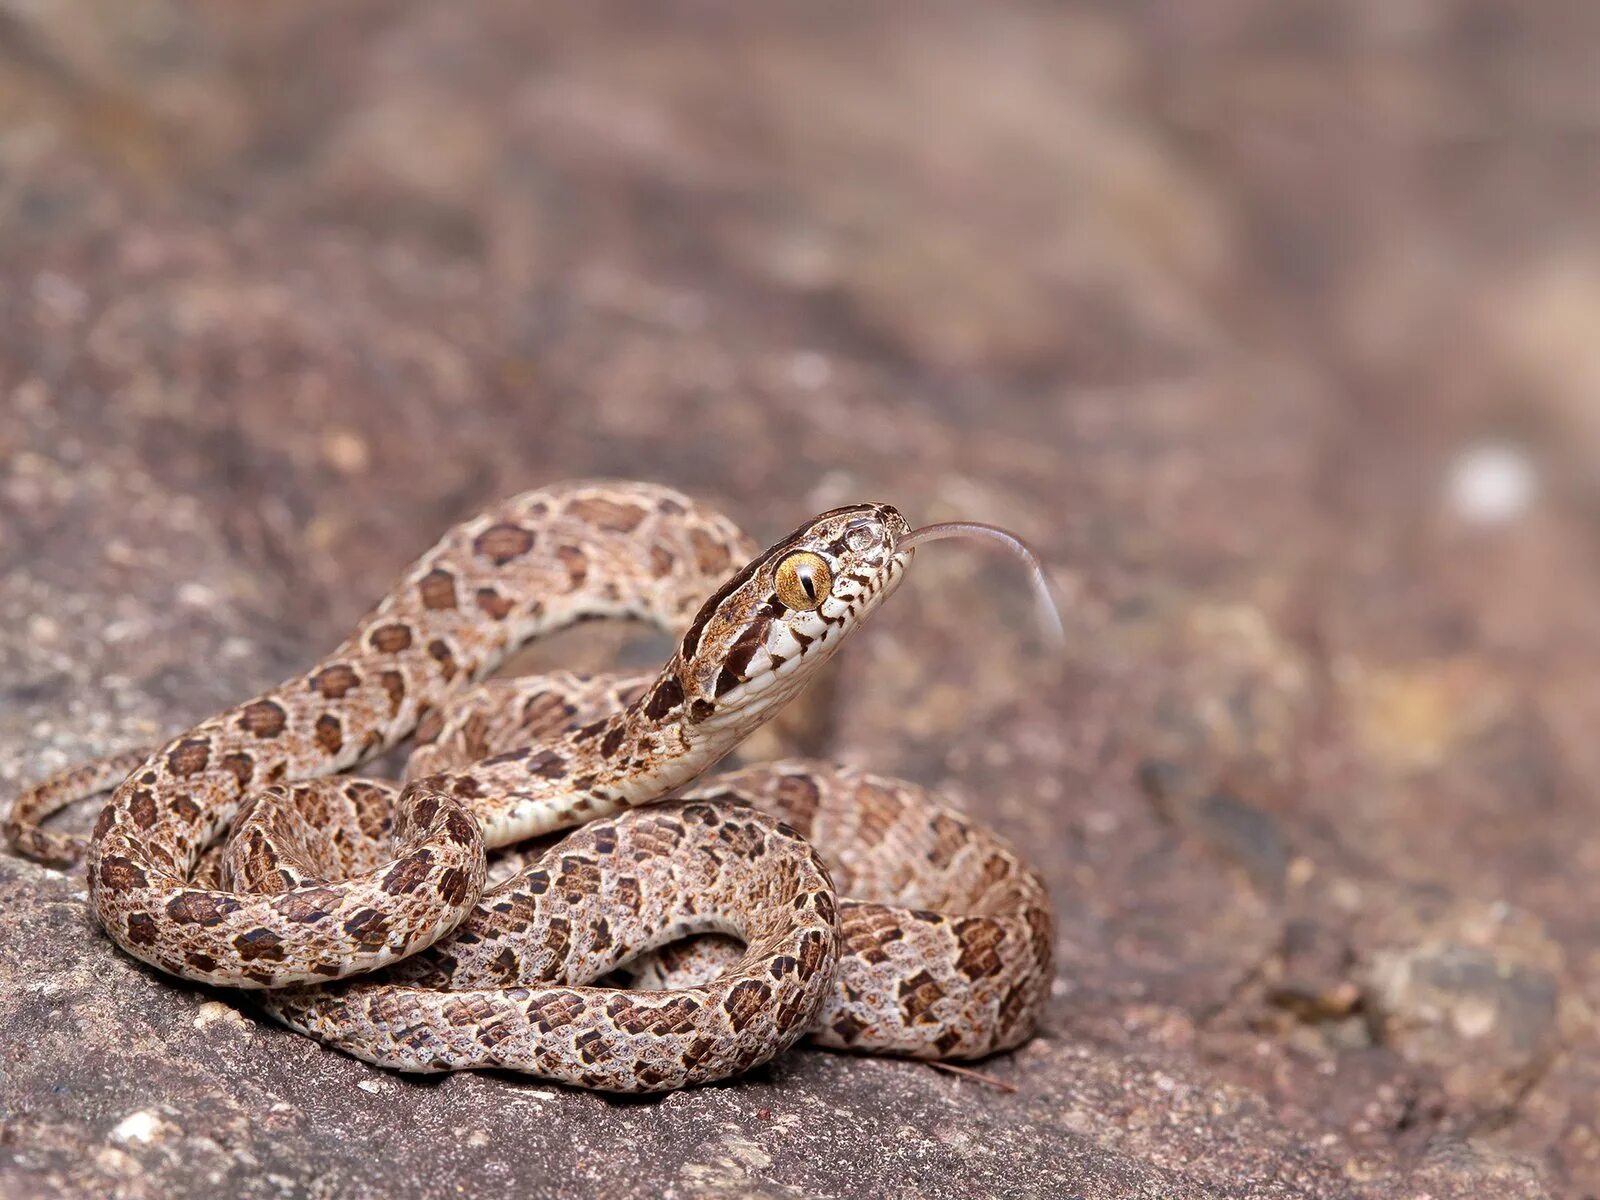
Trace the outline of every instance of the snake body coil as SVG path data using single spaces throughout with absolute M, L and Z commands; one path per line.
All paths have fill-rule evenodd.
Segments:
M 1005 844 L 909 785 L 815 763 L 775 763 L 689 785 L 782 707 L 898 584 L 910 559 L 905 520 L 888 505 L 857 505 L 823 514 L 760 554 L 727 519 L 664 487 L 595 481 L 528 492 L 450 531 L 334 652 L 309 671 L 185 732 L 136 763 L 124 756 L 61 775 L 19 798 L 7 827 L 15 846 L 64 859 L 74 847 L 37 823 L 70 798 L 121 778 L 88 844 L 89 902 L 102 927 L 125 951 L 177 977 L 262 991 L 262 1002 L 280 1021 L 372 1061 L 414 1071 L 507 1066 L 578 1085 L 621 1091 L 661 1090 L 723 1077 L 770 1058 L 807 1032 L 824 1044 L 923 1057 L 974 1057 L 1021 1042 L 1033 1028 L 1050 980 L 1051 922 L 1042 884 Z M 594 616 L 644 618 L 680 638 L 673 656 L 655 677 L 629 680 L 560 676 L 482 683 L 511 652 L 531 639 Z M 341 774 L 418 732 L 422 732 L 403 787 Z M 575 834 L 489 885 L 488 851 L 573 825 Z

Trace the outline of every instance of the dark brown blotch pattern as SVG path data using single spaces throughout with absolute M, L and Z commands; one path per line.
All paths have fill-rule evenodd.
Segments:
M 494 588 L 482 587 L 476 591 L 475 600 L 479 609 L 496 621 L 503 621 L 513 609 L 513 603 Z
M 1003 967 L 999 952 L 1004 939 L 1004 931 L 997 922 L 985 917 L 973 917 L 954 922 L 953 931 L 960 949 L 955 968 L 970 980 L 978 980 L 999 974 Z
M 897 992 L 902 1017 L 909 1026 L 935 1020 L 931 1013 L 933 1006 L 945 996 L 944 991 L 933 978 L 929 971 L 924 969 L 904 978 L 899 982 Z
M 265 928 L 257 927 L 241 933 L 233 939 L 233 945 L 243 962 L 263 961 L 270 962 L 282 961 L 284 955 L 282 939 L 278 934 Z
M 471 881 L 466 871 L 451 866 L 441 873 L 438 888 L 438 894 L 445 903 L 453 907 L 462 904 L 468 897 Z
M 154 825 L 158 817 L 158 811 L 155 794 L 151 789 L 140 786 L 131 791 L 127 805 L 128 815 L 134 826 L 142 830 L 148 830 Z
M 406 695 L 406 685 L 403 675 L 397 671 L 390 670 L 380 673 L 379 681 L 390 702 L 389 715 L 391 719 L 398 715 Z
M 235 751 L 222 755 L 219 765 L 225 770 L 232 774 L 241 790 L 251 782 L 255 771 L 255 760 L 249 753 L 242 751 Z M 198 807 L 196 806 L 194 815 L 198 815 Z M 192 820 L 193 816 L 186 818 Z
M 492 524 L 474 539 L 473 547 L 476 554 L 489 560 L 497 566 L 502 566 L 529 553 L 537 542 L 533 531 L 517 524 L 505 522 Z
M 378 653 L 389 655 L 399 654 L 413 645 L 413 633 L 409 625 L 399 622 L 391 622 L 376 627 L 368 634 L 367 642 Z
M 455 575 L 441 568 L 434 568 L 421 578 L 418 584 L 418 595 L 425 609 L 432 611 L 441 611 L 454 609 L 458 606 Z
M 357 687 L 361 682 L 359 674 L 349 664 L 333 664 L 312 675 L 309 682 L 311 688 L 330 700 L 338 700 Z
M 643 708 L 644 715 L 653 721 L 660 721 L 683 703 L 685 697 L 682 683 L 677 674 L 670 674 L 663 677 L 650 692 Z
M 275 912 L 285 920 L 298 924 L 308 924 L 322 920 L 338 908 L 340 895 L 336 890 L 326 887 L 312 887 L 284 893 L 273 900 L 272 905 Z
M 735 1031 L 742 1031 L 760 1015 L 773 995 L 771 986 L 759 979 L 745 979 L 730 988 L 722 1006 L 728 1017 L 729 1023 Z
M 588 558 L 583 549 L 577 546 L 564 544 L 557 548 L 557 559 L 566 572 L 567 591 L 575 591 L 582 587 L 588 578 L 589 570 Z
M 209 738 L 202 736 L 184 738 L 178 741 L 168 753 L 166 761 L 169 772 L 177 778 L 188 778 L 205 770 L 210 761 L 211 743 Z
M 441 639 L 433 639 L 428 646 L 428 652 L 438 665 L 441 674 L 446 681 L 453 679 L 458 669 L 454 653 L 449 644 Z
M 386 942 L 389 932 L 389 919 L 380 911 L 371 907 L 360 909 L 343 922 L 343 930 L 363 949 L 374 949 L 380 947 Z
M 325 753 L 331 756 L 338 754 L 343 746 L 343 726 L 339 717 L 330 713 L 324 713 L 317 718 L 314 727 L 314 734 L 317 745 Z
M 404 895 L 414 893 L 428 880 L 432 867 L 431 852 L 424 850 L 404 856 L 384 875 L 381 885 L 383 891 L 392 895 Z
M 619 845 L 616 825 L 592 826 L 586 854 L 563 856 L 555 873 L 529 872 L 510 919 L 535 916 L 533 897 L 552 891 L 573 905 L 599 894 L 603 882 L 615 913 L 638 912 L 643 895 L 625 859 L 611 859 Z M 823 969 L 831 954 L 826 936 L 813 928 L 799 938 L 792 953 L 771 957 L 759 978 L 743 979 L 720 993 L 722 1016 L 737 1031 L 770 1014 L 780 1022 L 797 1019 L 798 984 Z M 686 833 L 682 822 L 694 822 L 694 837 L 713 836 L 715 861 L 759 858 L 766 846 L 766 826 L 691 807 L 677 819 L 658 820 L 627 842 L 646 858 L 657 846 L 665 852 Z M 339 888 L 300 888 L 271 898 L 277 917 L 299 923 L 321 922 L 337 911 L 345 935 L 364 948 L 380 946 L 392 935 L 392 919 L 378 908 L 342 909 L 346 894 Z M 658 748 L 658 738 L 629 739 L 626 723 L 596 722 L 587 745 L 520 755 L 530 772 L 563 777 L 578 771 L 592 785 L 594 756 L 648 755 Z M 457 651 L 419 618 L 415 625 L 393 620 L 368 630 L 366 643 L 379 654 L 398 654 L 421 642 L 446 679 L 478 670 L 475 641 Z M 951 917 L 948 926 L 957 946 L 954 971 L 973 983 L 1002 973 L 1006 926 L 990 919 Z M 423 610 L 451 610 L 470 599 L 494 620 L 508 617 L 514 603 L 494 588 L 472 588 L 472 578 L 436 565 L 414 583 Z M 308 676 L 309 689 L 330 702 L 346 701 L 369 675 L 389 698 L 390 717 L 398 717 L 408 693 L 403 672 L 368 669 L 359 653 L 354 663 L 333 663 Z M 449 904 L 469 900 L 470 871 L 442 870 L 424 853 L 395 863 L 383 877 L 383 891 L 403 896 L 433 884 Z M 606 1013 L 623 1032 L 694 1030 L 698 1006 L 683 997 L 661 1004 L 624 996 Z M 843 919 L 855 953 L 881 964 L 904 935 L 887 909 L 847 905 Z M 891 992 L 907 1025 L 938 1023 L 932 1015 L 952 984 L 947 963 L 939 979 L 926 969 L 899 978 Z M 822 801 L 820 786 L 810 776 L 788 775 L 769 785 L 768 797 L 798 827 L 808 831 Z M 374 748 L 383 736 L 329 710 L 295 731 L 329 755 L 340 753 L 349 739 Z M 239 906 L 225 894 L 187 889 L 167 901 L 165 915 L 180 923 L 217 925 Z M 567 512 L 607 532 L 629 533 L 647 517 L 640 507 L 586 495 L 568 503 Z M 494 1028 L 494 1012 L 477 998 L 458 998 L 443 1008 L 448 1023 L 487 1048 L 500 1045 L 506 1035 Z M 534 549 L 534 531 L 504 521 L 474 538 L 474 551 L 500 565 Z M 726 659 L 718 694 L 741 682 L 763 641 L 772 614 L 760 612 L 747 624 Z M 880 842 L 905 808 L 898 794 L 866 788 L 868 815 L 858 831 L 864 843 Z M 238 711 L 238 726 L 258 738 L 278 738 L 290 723 L 285 706 L 268 697 Z M 283 940 L 275 931 L 257 927 L 229 939 L 241 963 L 270 963 L 283 958 Z M 674 671 L 638 698 L 639 710 L 658 722 L 684 707 L 684 683 Z M 212 767 L 212 741 L 201 737 L 174 744 L 163 763 L 169 774 L 180 778 Z M 943 815 L 934 822 L 926 861 L 946 866 L 969 840 L 971 829 Z M 259 774 L 281 775 L 285 764 L 233 750 L 218 762 L 243 788 Z M 607 914 L 573 914 L 584 951 L 605 952 L 619 936 Z M 578 1018 L 581 1000 L 560 991 L 538 999 L 536 1020 L 549 1029 Z M 585 585 L 597 564 L 580 546 L 558 546 L 552 554 L 573 589 Z M 98 865 L 101 886 L 133 888 L 146 885 L 142 869 L 127 859 L 109 856 Z M 1008 988 L 1003 1006 L 1006 1021 L 1026 1021 L 1038 1003 L 1038 979 Z M 696 529 L 690 538 L 698 565 L 733 566 L 726 540 Z M 122 807 L 129 828 L 147 830 L 162 818 L 152 794 L 134 791 Z M 573 928 L 565 918 L 545 921 L 543 953 L 555 962 L 571 952 Z M 158 941 L 159 913 L 133 912 L 125 918 L 129 943 L 146 946 Z M 559 728 L 572 716 L 571 706 L 555 695 L 530 699 L 526 709 Z M 1047 908 L 1028 912 L 1029 940 L 1037 958 L 1048 959 L 1050 927 Z M 439 826 L 455 843 L 478 839 L 476 824 L 453 810 Z M 603 1065 L 611 1050 L 592 1029 L 578 1037 L 577 1050 L 593 1066 Z M 811 891 L 796 902 L 830 922 L 837 919 L 831 894 Z M 698 1037 L 683 1053 L 687 1064 L 724 1054 L 722 1042 Z M 672 572 L 680 559 L 666 546 L 652 545 L 648 568 L 658 576 Z M 995 855 L 977 869 L 983 880 L 999 884 L 1012 870 L 1011 859 Z M 200 814 L 193 798 L 181 792 L 164 800 L 169 811 L 188 822 Z M 503 945 L 492 960 L 502 978 L 513 980 L 519 955 Z M 631 1055 L 621 1061 L 643 1083 L 669 1076 Z M 854 1017 L 842 1015 L 834 1023 L 835 1035 L 848 1042 L 861 1034 Z M 190 970 L 208 972 L 217 967 L 210 955 L 191 950 L 184 961 Z M 716 708 L 698 696 L 688 709 L 689 721 L 704 721 Z M 751 1043 L 732 1058 L 751 1063 L 771 1051 Z M 933 1044 L 941 1051 L 957 1048 L 960 1033 L 946 1029 Z M 413 813 L 413 824 L 432 826 L 437 808 Z M 469 742 L 488 738 L 469 723 L 458 732 Z M 271 971 L 246 968 L 246 978 L 268 983 Z M 624 771 L 638 760 L 625 759 L 603 770 Z M 405 667 L 416 671 L 427 661 L 419 654 Z M 173 855 L 157 847 L 156 866 Z M 325 964 L 307 967 L 331 976 Z M 692 639 L 704 636 L 703 620 Z
M 224 893 L 186 890 L 180 892 L 169 900 L 166 906 L 166 912 L 173 921 L 182 924 L 192 924 L 204 927 L 216 927 L 242 906 L 239 901 Z
M 569 515 L 607 532 L 626 533 L 636 529 L 647 514 L 644 509 L 632 503 L 615 501 L 601 496 L 581 496 L 568 502 L 565 509 Z

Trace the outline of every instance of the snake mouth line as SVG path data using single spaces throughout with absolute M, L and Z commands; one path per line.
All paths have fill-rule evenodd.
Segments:
M 1011 531 L 988 523 L 967 521 L 951 521 L 931 524 L 914 529 L 900 539 L 895 548 L 897 554 L 903 554 L 923 543 L 952 538 L 968 538 L 992 541 L 1022 562 L 1027 569 L 1035 600 L 1040 627 L 1053 645 L 1065 644 L 1065 634 L 1060 612 L 1055 600 L 1042 562 L 1025 541 Z

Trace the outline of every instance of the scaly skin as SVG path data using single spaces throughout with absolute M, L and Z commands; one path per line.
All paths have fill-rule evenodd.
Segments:
M 896 549 L 908 527 L 891 507 L 865 504 L 824 514 L 759 556 L 728 521 L 676 493 L 641 484 L 584 482 L 528 493 L 451 531 L 335 652 L 308 672 L 183 734 L 133 767 L 101 814 L 89 852 L 91 906 L 122 948 L 171 973 L 211 983 L 275 989 L 264 1000 L 278 1019 L 375 1062 L 417 1071 L 500 1065 L 609 1090 L 659 1090 L 721 1077 L 768 1058 L 808 1031 L 825 1044 L 926 1057 L 973 1057 L 1019 1043 L 1033 1028 L 1049 976 L 1050 922 L 1041 884 L 1003 844 L 908 785 L 815 764 L 784 764 L 714 780 L 695 801 L 631 812 L 683 788 L 773 715 L 897 585 L 911 552 Z M 594 681 L 562 676 L 470 687 L 528 639 L 592 616 L 641 616 L 684 637 L 654 679 Z M 51 779 L 17 801 L 9 830 L 18 844 L 63 856 L 71 847 L 36 828 L 49 810 L 121 774 L 127 757 Z M 556 849 L 485 892 L 487 849 L 590 821 Z M 426 722 L 405 786 L 329 778 L 391 747 Z M 844 905 L 845 957 L 839 961 L 836 906 L 826 870 L 802 840 L 757 807 L 790 821 L 818 841 L 861 897 Z M 621 992 L 586 985 L 622 964 L 637 983 L 655 978 L 671 990 Z M 383 978 L 328 984 L 406 958 Z M 749 563 L 694 606 L 742 558 Z

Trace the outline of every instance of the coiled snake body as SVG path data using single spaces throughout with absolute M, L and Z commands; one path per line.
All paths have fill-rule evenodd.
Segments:
M 102 927 L 124 950 L 172 975 L 254 990 L 278 1020 L 373 1062 L 413 1071 L 503 1066 L 607 1091 L 657 1091 L 724 1077 L 771 1058 L 806 1033 L 825 1045 L 928 1058 L 973 1058 L 1020 1043 L 1031 1033 L 1049 986 L 1052 924 L 1042 883 L 1004 843 L 911 785 L 818 763 L 788 761 L 692 782 L 785 704 L 900 581 L 911 555 L 904 518 L 885 504 L 829 511 L 760 554 L 727 519 L 661 486 L 609 482 L 565 484 L 527 493 L 451 530 L 333 653 L 303 675 L 196 726 L 144 757 L 119 756 L 60 775 L 18 798 L 7 827 L 15 846 L 39 856 L 69 859 L 78 848 L 37 824 L 66 801 L 120 781 L 88 843 L 89 902 Z M 644 618 L 680 637 L 675 654 L 656 676 L 629 680 L 568 675 L 480 682 L 527 640 L 594 616 Z M 408 738 L 423 726 L 404 787 L 340 774 Z M 580 823 L 574 834 L 489 885 L 487 851 Z

